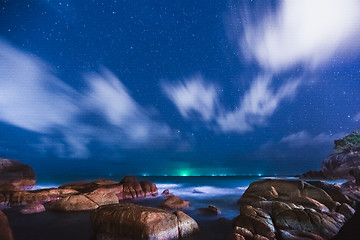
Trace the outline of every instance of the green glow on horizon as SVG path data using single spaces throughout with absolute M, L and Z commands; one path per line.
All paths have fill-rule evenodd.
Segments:
M 187 177 L 185 176 L 190 176 L 191 175 L 189 170 L 185 169 L 181 170 L 179 175 L 182 176 Z

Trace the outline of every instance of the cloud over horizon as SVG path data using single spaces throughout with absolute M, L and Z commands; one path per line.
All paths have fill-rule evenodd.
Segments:
M 79 158 L 89 157 L 91 153 L 88 144 L 93 141 L 121 148 L 155 147 L 169 144 L 174 138 L 172 130 L 164 123 L 153 120 L 150 114 L 132 98 L 127 89 L 112 72 L 105 68 L 98 72 L 88 73 L 83 76 L 88 87 L 83 92 L 71 87 L 61 80 L 48 64 L 37 57 L 18 49 L 4 40 L 0 40 L 0 97 L 0 121 L 41 135 L 37 146 L 44 152 L 43 148 L 55 150 L 59 156 Z M 92 116 L 85 120 L 83 116 Z

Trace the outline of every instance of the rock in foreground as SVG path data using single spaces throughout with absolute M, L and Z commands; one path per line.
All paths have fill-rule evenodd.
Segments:
M 29 166 L 20 162 L 13 160 L 8 159 L 0 158 L 0 191 L 4 189 L 1 188 L 6 188 L 3 190 L 20 190 L 24 188 L 31 187 L 36 183 L 34 170 Z
M 96 209 L 100 206 L 110 204 L 118 203 L 118 197 L 113 193 L 104 193 L 106 194 L 96 193 L 92 192 L 92 193 L 79 194 L 67 196 L 53 202 L 49 206 L 49 210 L 60 211 L 79 211 Z
M 352 202 L 346 196 L 341 194 L 340 188 L 338 189 L 333 185 L 314 181 L 314 185 L 304 181 L 298 180 L 263 180 L 252 183 L 239 200 L 240 208 L 240 215 L 236 218 L 233 236 L 236 239 L 243 239 L 247 240 L 260 239 L 264 240 L 281 239 L 291 240 L 300 239 L 308 240 L 311 239 L 331 239 L 339 230 L 354 211 L 348 203 Z
M 7 218 L 5 214 L 0 210 L 0 239 L 3 240 L 13 240 L 12 230 L 11 229 Z
M 186 201 L 176 196 L 172 195 L 170 195 L 161 205 L 160 207 L 162 208 L 169 209 L 184 209 L 189 207 L 190 206 L 190 202 L 188 201 Z
M 161 209 L 141 206 L 133 204 L 114 204 L 110 205 L 102 206 L 91 213 L 91 223 L 96 235 L 97 240 L 135 239 L 142 239 L 163 240 L 178 239 L 192 234 L 198 230 L 198 225 L 193 219 L 184 213 L 179 211 L 171 213 Z

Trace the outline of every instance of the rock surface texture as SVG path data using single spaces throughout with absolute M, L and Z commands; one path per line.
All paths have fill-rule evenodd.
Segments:
M 3 240 L 13 240 L 13 236 L 12 231 L 9 224 L 8 220 L 5 214 L 0 210 L 0 239 Z
M 354 177 L 351 173 L 351 171 L 358 170 L 360 166 L 360 150 L 346 150 L 348 151 L 340 152 L 332 154 L 325 159 L 322 164 L 322 170 L 326 178 L 335 179 L 353 179 Z
M 29 166 L 20 162 L 13 160 L 8 159 L 0 158 L 0 190 L 6 190 L 4 191 L 13 190 L 20 190 L 24 188 L 32 187 L 36 183 L 34 170 Z
M 139 181 L 134 177 L 130 176 L 126 176 L 119 182 L 108 180 L 99 180 L 84 182 L 79 182 L 62 185 L 58 188 L 54 188 L 37 190 L 18 190 L 12 187 L 4 189 L 0 189 L 0 203 L 5 203 L 11 206 L 14 205 L 30 205 L 22 209 L 23 214 L 31 213 L 35 213 L 43 210 L 43 203 L 47 209 L 58 211 L 74 211 L 91 210 L 103 205 L 118 203 L 120 200 L 157 195 L 158 191 L 156 185 L 148 181 Z
M 160 207 L 166 209 L 184 209 L 189 207 L 190 206 L 190 202 L 188 201 L 186 201 L 176 196 L 172 195 L 170 195 L 170 196 L 166 198 L 166 200 L 162 203 Z
M 309 182 L 298 180 L 273 180 L 269 179 L 252 183 L 239 200 L 240 210 L 240 214 L 235 220 L 234 229 L 232 237 L 234 239 L 255 240 L 253 239 L 270 240 L 278 239 L 287 240 L 315 240 L 330 239 L 335 236 L 346 221 L 355 213 L 353 208 L 357 199 L 347 196 L 339 186 L 327 184 L 319 181 L 313 181 Z
M 141 206 L 133 204 L 119 204 L 102 206 L 91 213 L 91 223 L 94 230 L 97 240 L 136 239 L 166 240 L 183 238 L 192 234 L 198 231 L 198 225 L 191 217 L 180 211 L 173 213 L 163 210 L 155 208 Z

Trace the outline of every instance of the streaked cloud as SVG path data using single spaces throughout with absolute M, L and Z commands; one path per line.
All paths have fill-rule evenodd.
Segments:
M 252 18 L 251 11 L 247 11 L 246 8 L 241 8 L 240 13 L 235 13 L 243 16 L 242 22 L 235 22 L 235 24 L 241 24 L 245 34 L 239 37 L 239 44 L 243 54 L 248 60 L 253 59 L 265 69 L 268 71 L 279 72 L 286 70 L 299 64 L 309 69 L 313 69 L 322 64 L 327 62 L 336 54 L 348 53 L 358 51 L 360 46 L 358 42 L 360 35 L 360 2 L 357 0 L 303 0 L 299 1 L 281 1 L 276 10 L 269 5 L 267 10 L 262 18 Z
M 356 114 L 353 118 L 353 120 L 357 122 L 358 121 L 360 121 L 360 112 Z
M 0 40 L 0 121 L 41 135 L 39 142 L 35 145 L 44 152 L 48 150 L 56 152 L 58 156 L 80 158 L 87 157 L 92 154 L 88 144 L 94 142 L 116 148 L 158 147 L 162 145 L 167 145 L 175 138 L 171 129 L 164 123 L 153 120 L 151 114 L 136 102 L 127 89 L 115 75 L 105 68 L 95 73 L 88 73 L 83 77 L 88 86 L 82 92 L 68 85 L 58 77 L 49 64 L 37 57 L 18 49 L 4 40 Z
M 217 91 L 214 85 L 209 83 L 205 82 L 201 75 L 196 75 L 174 84 L 166 83 L 163 84 L 163 89 L 166 94 L 170 100 L 174 103 L 181 115 L 186 119 L 188 119 L 194 116 L 194 114 L 198 116 L 205 121 L 209 121 L 213 119 L 216 113 L 217 97 Z
M 163 85 L 165 93 L 178 109 L 181 115 L 186 119 L 190 119 L 197 116 L 191 115 L 192 111 L 198 113 L 205 122 L 214 123 L 216 128 L 223 132 L 232 132 L 243 133 L 251 130 L 256 126 L 264 125 L 269 117 L 271 117 L 283 101 L 292 99 L 295 95 L 301 80 L 289 80 L 275 90 L 272 86 L 272 76 L 259 76 L 252 84 L 239 101 L 239 107 L 233 110 L 228 110 L 219 102 L 217 93 L 218 91 L 213 83 L 205 82 L 204 78 L 199 76 L 196 78 L 185 79 L 182 83 L 173 84 L 167 83 Z
M 312 135 L 307 132 L 308 131 L 302 130 L 304 131 L 297 132 L 284 137 L 278 142 L 281 144 L 286 144 L 292 147 L 301 147 L 319 145 L 325 145 L 323 144 L 332 145 L 334 142 L 334 140 L 343 138 L 347 134 L 345 133 L 338 133 L 334 134 L 326 133 L 321 133 L 317 135 Z
M 74 100 L 77 99 L 77 92 L 72 89 L 57 78 L 51 68 L 37 57 L 32 56 L 17 49 L 6 42 L 0 39 L 0 120 L 14 126 L 41 133 L 49 133 L 53 127 L 66 125 L 79 110 Z
M 282 86 L 275 90 L 271 85 L 271 77 L 267 76 L 260 76 L 252 84 L 249 90 L 245 93 L 240 102 L 240 107 L 233 111 L 225 112 L 220 116 L 218 117 L 217 121 L 222 130 L 226 132 L 232 131 L 241 133 L 249 131 L 253 129 L 253 127 L 262 125 L 266 123 L 267 118 L 273 115 L 283 101 L 294 97 L 301 81 L 297 80 L 292 80 L 285 82 Z

